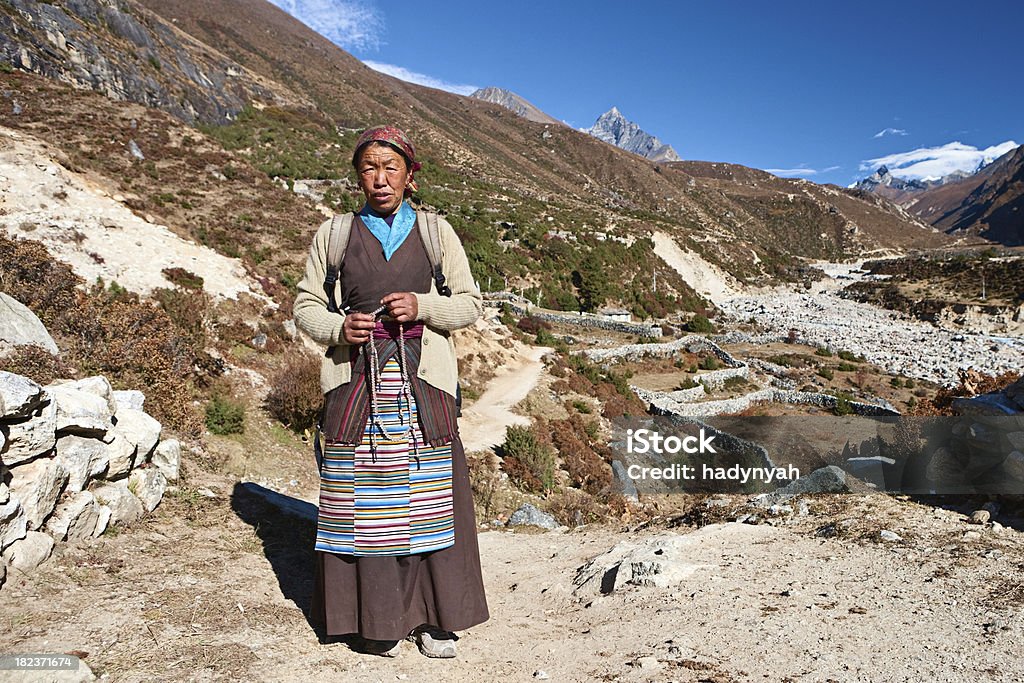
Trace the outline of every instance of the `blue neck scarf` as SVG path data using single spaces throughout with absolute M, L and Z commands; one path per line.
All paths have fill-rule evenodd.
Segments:
M 416 213 L 407 203 L 403 201 L 390 226 L 385 218 L 380 217 L 365 204 L 358 214 L 366 227 L 378 240 L 383 248 L 385 259 L 389 261 L 392 256 L 402 244 L 411 231 L 416 219 Z

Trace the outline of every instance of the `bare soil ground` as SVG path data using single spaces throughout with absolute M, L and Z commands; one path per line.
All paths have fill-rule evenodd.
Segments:
M 732 523 L 704 528 L 705 539 L 685 561 L 696 568 L 690 578 L 671 588 L 631 587 L 605 595 L 573 594 L 576 569 L 626 538 L 641 540 L 663 534 L 692 534 L 694 527 L 673 527 L 669 515 L 637 528 L 585 527 L 570 532 L 518 533 L 492 530 L 479 535 L 491 620 L 461 634 L 457 661 L 427 660 L 408 642 L 395 660 L 358 655 L 339 643 L 325 644 L 306 618 L 312 587 L 312 527 L 282 516 L 276 509 L 236 488 L 233 479 L 202 471 L 187 461 L 189 483 L 168 496 L 155 513 L 136 526 L 85 545 L 68 546 L 31 577 L 9 576 L 1 612 L 0 652 L 82 652 L 95 673 L 112 681 L 221 680 L 310 681 L 532 680 L 538 670 L 558 681 L 1012 681 L 1024 676 L 1019 654 L 1024 577 L 1024 544 L 1018 530 L 968 525 L 960 511 L 876 495 L 812 497 L 809 515 L 757 526 Z M 667 498 L 657 502 L 670 515 L 687 501 Z M 878 537 L 882 527 L 897 532 L 903 540 L 889 544 Z M 197 491 L 200 486 L 217 495 L 211 499 Z

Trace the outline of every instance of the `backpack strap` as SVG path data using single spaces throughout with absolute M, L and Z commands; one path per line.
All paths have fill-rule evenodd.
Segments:
M 417 223 L 420 235 L 431 263 L 431 268 L 437 290 L 442 296 L 451 297 L 451 289 L 445 284 L 446 280 L 442 270 L 442 255 L 437 212 L 417 211 Z
M 324 287 L 328 302 L 328 311 L 335 313 L 340 313 L 335 296 L 335 289 L 341 266 L 349 240 L 352 224 L 354 217 L 352 213 L 341 215 L 335 214 L 332 218 L 328 247 L 328 255 Z

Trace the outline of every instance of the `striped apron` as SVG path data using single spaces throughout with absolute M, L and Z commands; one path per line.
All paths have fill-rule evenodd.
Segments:
M 405 398 L 400 396 L 401 378 L 398 360 L 393 356 L 385 362 L 381 374 L 380 391 L 377 396 L 381 419 L 388 434 L 381 434 L 378 427 L 368 419 L 360 445 L 328 444 L 325 449 L 320 475 L 320 501 L 315 550 L 357 556 L 418 554 L 442 549 L 454 545 L 454 519 L 452 489 L 452 461 L 451 442 L 433 448 L 426 443 L 420 430 L 416 406 L 413 397 L 411 429 L 407 429 L 408 413 Z M 376 452 L 371 452 L 370 430 L 376 430 Z

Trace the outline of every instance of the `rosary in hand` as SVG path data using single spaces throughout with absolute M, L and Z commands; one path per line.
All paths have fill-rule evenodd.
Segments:
M 395 440 L 407 434 L 411 436 L 412 416 L 411 408 L 412 400 L 411 383 L 408 375 L 404 339 L 404 329 L 403 324 L 399 322 L 397 342 L 399 354 L 401 381 L 401 388 L 399 396 L 405 398 L 407 418 L 405 430 L 396 434 L 388 431 L 381 419 L 377 403 L 377 396 L 380 390 L 380 371 L 377 347 L 371 335 L 370 339 L 365 343 L 369 348 L 371 417 L 372 423 L 387 440 Z M 369 313 L 377 319 L 388 307 L 382 305 Z M 371 429 L 371 450 L 376 451 L 376 444 L 375 431 Z M 414 452 L 418 452 L 417 445 L 414 441 L 413 446 Z M 401 417 L 401 409 L 397 412 Z

